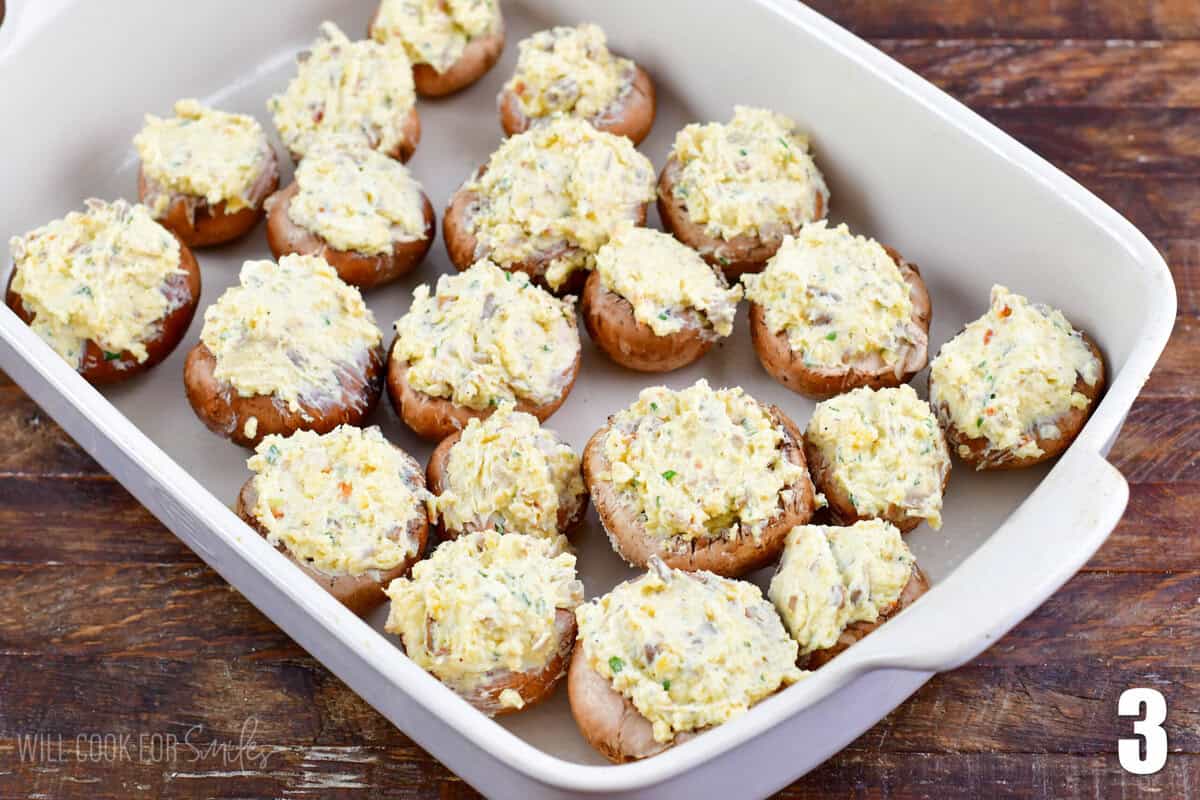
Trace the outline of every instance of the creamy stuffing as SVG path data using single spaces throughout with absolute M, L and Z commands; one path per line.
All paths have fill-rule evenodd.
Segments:
M 467 214 L 467 227 L 477 241 L 476 258 L 486 257 L 504 267 L 537 258 L 547 259 L 546 282 L 557 290 L 575 270 L 592 268 L 596 252 L 622 223 L 639 221 L 642 208 L 654 198 L 654 170 L 648 159 L 637 151 L 628 139 L 601 132 L 581 120 L 558 116 L 545 125 L 507 139 L 492 155 L 484 171 L 463 185 L 465 190 L 477 194 L 477 200 Z
M 286 255 L 278 261 L 245 261 L 240 274 L 240 284 L 230 288 L 205 311 L 201 340 L 215 356 L 214 377 L 231 388 L 240 396 L 270 396 L 293 412 L 306 413 L 304 407 L 321 408 L 342 400 L 344 377 L 351 383 L 359 382 L 372 353 L 382 343 L 382 335 L 358 290 L 340 281 L 334 268 L 318 256 Z
M 768 110 L 738 106 L 730 123 L 690 124 L 677 134 L 671 156 L 679 166 L 674 185 L 674 200 L 686 205 L 689 219 L 705 228 L 710 235 L 727 240 L 746 235 L 770 241 L 798 231 L 806 223 L 823 216 L 828 204 L 829 193 L 823 177 L 809 153 L 809 139 L 789 117 Z
M 425 201 L 421 186 L 405 166 L 356 140 L 343 137 L 319 137 L 296 170 L 297 192 L 288 205 L 287 214 L 293 223 L 319 236 L 335 249 L 374 255 L 390 253 L 396 244 L 421 240 L 429 236 L 424 211 Z
M 434 295 L 426 284 L 416 288 L 410 310 L 394 324 L 397 336 L 392 358 L 407 365 L 406 379 L 413 388 L 429 396 L 447 398 L 458 405 L 480 411 L 507 401 L 542 405 L 557 399 L 568 386 L 580 348 L 573 298 L 558 299 L 531 283 L 526 274 L 509 272 L 484 259 L 460 274 L 440 276 Z
M 262 127 L 253 117 L 209 109 L 193 98 L 175 102 L 173 118 L 161 118 L 147 113 L 144 126 L 134 139 L 147 183 L 146 204 L 156 218 L 165 217 L 173 195 L 201 198 L 211 207 L 223 202 L 226 213 L 235 213 L 246 208 L 256 207 L 265 189 L 263 180 L 275 178 L 274 162 L 270 144 Z
M 790 349 L 811 369 L 839 369 L 864 363 L 903 369 L 907 356 L 915 349 L 925 350 L 928 339 L 926 331 L 914 322 L 910 287 L 887 251 L 875 240 L 853 235 L 845 224 L 831 228 L 822 220 L 806 224 L 795 236 L 788 236 L 760 275 L 743 275 L 747 298 L 762 307 L 765 326 L 773 333 L 786 333 Z
M 688 328 L 699 328 L 702 334 L 711 339 L 731 335 L 738 302 L 742 296 L 741 286 L 728 287 L 722 275 L 705 262 L 698 254 L 668 234 L 646 228 L 629 225 L 619 229 L 597 253 L 595 269 L 606 288 L 629 301 L 636 320 L 650 327 L 656 336 L 667 336 Z
M 713 390 L 704 379 L 679 392 L 661 386 L 644 389 L 632 405 L 613 416 L 602 446 L 607 463 L 599 477 L 608 479 L 636 513 L 648 534 L 668 540 L 732 539 L 742 535 L 759 536 L 795 491 L 793 485 L 807 477 L 805 469 L 784 455 L 785 434 L 762 406 L 739 387 Z
M 449 452 L 444 470 L 443 491 L 435 500 L 435 506 L 446 526 L 455 531 L 492 527 L 502 533 L 513 532 L 552 538 L 559 533 L 558 517 L 563 514 L 568 518 L 578 510 L 585 494 L 578 455 L 552 431 L 542 428 L 535 416 L 515 410 L 511 403 L 505 402 L 484 420 L 471 419 Z
M 84 212 L 75 212 L 9 241 L 14 261 L 14 272 L 10 288 L 33 318 L 31 328 L 74 368 L 81 367 L 88 340 L 97 344 L 106 360 L 115 360 L 128 351 L 140 364 L 149 357 L 146 344 L 160 334 L 163 318 L 189 301 L 186 286 L 174 278 L 183 274 L 179 241 L 154 220 L 146 207 L 119 200 L 110 203 L 88 199 Z
M 808 444 L 819 449 L 830 468 L 832 479 L 845 494 L 859 516 L 878 516 L 897 508 L 907 516 L 926 520 L 933 528 L 940 528 L 943 484 L 950 468 L 948 449 L 932 409 L 909 385 L 874 390 L 863 387 L 817 404 L 805 434 Z
M 915 559 L 896 526 L 882 520 L 864 520 L 847 527 L 801 525 L 789 532 L 779 566 L 770 583 L 768 594 L 803 655 L 834 646 L 845 629 L 856 622 L 875 623 L 895 609 L 902 593 L 915 571 Z
M 323 435 L 303 430 L 287 437 L 272 435 L 265 437 L 246 464 L 255 473 L 252 479 L 256 502 L 251 511 L 273 545 L 284 547 L 294 558 L 328 575 L 356 575 L 391 570 L 417 555 L 420 543 L 409 526 L 424 517 L 428 497 L 419 465 L 412 457 L 387 441 L 378 428 L 361 429 L 350 426 L 341 426 Z
M 467 46 L 471 41 L 497 32 L 502 24 L 498 0 L 383 0 L 371 30 L 372 37 L 381 44 L 400 44 L 413 64 L 427 64 L 439 73 L 445 73 L 461 59 Z
M 573 611 L 583 599 L 583 585 L 576 577 L 575 556 L 568 551 L 563 537 L 551 539 L 489 530 L 465 535 L 439 545 L 432 555 L 414 565 L 410 577 L 395 580 L 385 589 L 392 602 L 385 630 L 401 637 L 408 657 L 460 693 L 471 695 L 507 673 L 522 673 L 543 668 L 558 652 L 562 628 L 555 623 L 559 610 Z M 500 701 L 511 708 L 525 703 L 515 688 Z
M 1094 387 L 1102 376 L 1102 362 L 1060 311 L 1031 301 L 999 285 L 992 287 L 990 310 L 943 346 L 931 366 L 930 400 L 946 424 L 953 424 L 964 436 L 986 439 L 988 453 L 1007 453 L 1018 459 L 1043 455 L 1036 438 L 1059 438 L 1058 418 L 1076 409 L 1088 408 L 1089 398 L 1075 388 L 1079 381 Z M 966 444 L 959 446 L 960 454 L 970 454 Z
M 537 120 L 558 113 L 569 114 L 588 121 L 601 122 L 620 107 L 631 90 L 636 73 L 635 63 L 631 60 L 614 56 L 608 49 L 604 31 L 595 24 L 582 24 L 574 27 L 561 26 L 538 32 L 519 43 L 519 55 L 516 71 L 504 88 L 515 95 L 524 115 Z
M 323 22 L 320 29 L 320 38 L 299 58 L 298 71 L 283 93 L 269 98 L 268 106 L 283 141 L 295 156 L 304 156 L 316 137 L 323 133 L 336 133 L 355 137 L 370 147 L 391 154 L 403 141 L 401 124 L 415 104 L 415 93 L 410 62 L 403 48 L 386 46 L 371 40 L 351 41 L 333 22 Z
M 647 574 L 616 586 L 611 592 L 576 608 L 580 644 L 589 666 L 604 678 L 652 724 L 655 741 L 670 742 L 677 734 L 717 726 L 738 716 L 763 699 L 804 676 L 796 666 L 798 647 L 787 633 L 773 607 L 752 583 L 723 578 L 707 572 L 687 572 L 668 568 L 654 556 Z

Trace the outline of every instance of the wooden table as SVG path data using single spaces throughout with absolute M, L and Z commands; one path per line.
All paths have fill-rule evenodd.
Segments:
M 1169 260 L 1179 289 L 1179 318 L 1173 340 L 1135 407 L 1111 457 L 1131 482 L 1131 503 L 1123 523 L 1100 553 L 1046 605 L 974 663 L 936 679 L 841 754 L 785 791 L 787 797 L 1191 797 L 1200 790 L 1200 538 L 1193 535 L 1200 502 L 1200 386 L 1192 376 L 1200 347 L 1200 1 L 1183 0 L 822 0 L 815 5 L 970 105 L 1086 184 L 1145 230 Z M 54 425 L 18 388 L 0 374 L 0 690 L 0 797 L 89 798 L 137 796 L 206 797 L 467 797 L 475 793 L 350 692 L 179 543 Z M 1167 697 L 1171 756 L 1160 774 L 1143 778 L 1124 773 L 1116 762 L 1116 740 L 1132 730 L 1116 713 L 1118 695 L 1131 686 L 1154 686 Z M 21 735 L 45 734 L 37 759 L 20 758 Z M 170 735 L 199 748 L 176 747 L 173 763 L 161 755 Z M 239 736 L 257 744 L 237 757 Z M 130 735 L 130 739 L 87 739 L 88 734 Z M 254 730 L 241 730 L 248 714 L 257 719 Z M 229 743 L 225 749 L 202 749 L 213 740 Z

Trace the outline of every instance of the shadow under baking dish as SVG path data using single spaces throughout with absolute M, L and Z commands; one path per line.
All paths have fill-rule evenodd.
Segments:
M 640 149 L 661 169 L 676 131 L 688 122 L 729 119 L 734 102 L 773 107 L 794 117 L 813 134 L 814 155 L 832 187 L 831 218 L 893 246 L 920 266 L 933 300 L 932 351 L 986 309 L 990 285 L 997 281 L 1063 308 L 1068 318 L 1091 331 L 1120 305 L 1120 298 L 1081 281 L 1055 282 L 1042 274 L 1063 264 L 1042 262 L 1036 244 L 1023 244 L 1019 227 L 999 236 L 1008 222 L 995 208 L 1011 208 L 1017 199 L 984 198 L 985 187 L 958 195 L 949 187 L 954 165 L 938 162 L 936 149 L 903 138 L 904 118 L 878 119 L 869 101 L 809 86 L 836 77 L 793 74 L 755 81 L 733 74 L 696 83 L 677 67 L 703 55 L 660 55 L 655 32 L 667 24 L 666 12 L 646 3 L 639 25 L 620 30 L 619 12 L 598 6 L 587 10 L 592 19 L 609 26 L 613 50 L 636 57 L 657 80 L 659 111 L 653 133 Z M 142 125 L 141 112 L 167 114 L 175 99 L 194 96 L 223 109 L 253 114 L 274 134 L 264 102 L 294 75 L 294 54 L 311 43 L 326 13 L 352 37 L 362 36 L 375 3 L 362 0 L 340 4 L 296 3 L 276 25 L 269 20 L 280 12 L 266 4 L 241 4 L 249 29 L 279 31 L 255 48 L 232 34 L 229 42 L 198 42 L 195 51 L 172 58 L 161 42 L 147 44 L 146 63 L 171 66 L 158 80 L 133 82 L 134 67 L 96 62 L 90 70 L 112 70 L 106 93 L 79 98 L 76 109 L 38 109 L 53 135 L 44 149 L 69 156 L 36 172 L 43 178 L 0 200 L 0 217 L 15 235 L 79 207 L 87 196 L 136 198 L 136 156 L 129 141 Z M 166 362 L 131 383 L 103 391 L 115 406 L 212 493 L 231 505 L 246 476 L 246 452 L 208 432 L 195 418 L 184 396 L 181 377 L 185 354 L 198 338 L 204 311 L 236 278 L 243 260 L 271 258 L 262 225 L 237 244 L 196 252 L 204 275 L 201 307 L 183 343 Z M 631 402 L 641 388 L 661 382 L 678 389 L 704 376 L 715 386 L 739 385 L 758 399 L 777 404 L 803 428 L 814 404 L 782 387 L 762 370 L 751 347 L 744 303 L 733 335 L 694 366 L 659 378 L 618 369 L 593 347 L 584 332 L 583 368 L 570 398 L 548 423 L 578 450 L 609 415 Z M 448 99 L 418 102 L 424 134 L 410 166 L 441 214 L 452 192 L 501 142 L 495 99 L 516 61 L 516 42 L 536 29 L 585 19 L 548 18 L 534 11 L 554 4 L 506 2 L 508 43 L 502 62 L 471 89 Z M 1012 473 L 978 474 L 956 461 L 948 486 L 942 530 L 922 526 L 906 538 L 934 584 L 943 580 L 993 533 L 1045 477 L 1048 466 Z M 505 727 L 544 752 L 582 764 L 606 763 L 577 734 L 562 687 L 543 705 L 499 720 Z M 580 574 L 591 598 L 634 573 L 614 555 L 593 511 L 576 537 Z M 452 270 L 439 236 L 425 264 L 404 280 L 365 295 L 389 343 L 392 322 L 407 310 L 413 287 Z M 369 423 L 381 426 L 388 438 L 424 462 L 432 449 L 399 423 L 385 397 Z M 772 58 L 771 52 L 755 53 L 742 28 L 730 28 L 730 36 L 708 54 L 746 69 L 745 57 Z M 990 239 L 960 232 L 970 204 L 984 205 Z M 1099 332 L 1111 371 L 1118 370 L 1133 343 Z M 285 186 L 292 176 L 285 150 L 275 136 Z M 106 20 L 89 3 L 71 12 L 94 16 L 97 31 Z M 373 614 L 370 623 L 381 632 L 386 607 Z M 69 126 L 76 117 L 89 120 L 85 135 Z M 765 588 L 769 569 L 751 576 Z M 1022 224 L 1021 211 L 1011 210 L 1012 224 Z M 924 375 L 915 384 L 924 394 Z

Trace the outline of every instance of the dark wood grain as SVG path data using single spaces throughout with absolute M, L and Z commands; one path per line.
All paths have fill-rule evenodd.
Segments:
M 1077 177 L 1094 175 L 1111 176 L 1135 175 L 1160 177 L 1193 176 L 1200 172 L 1200 109 L 1062 107 L 985 108 L 980 110 L 984 116 L 1059 167 Z
M 1200 388 L 1196 384 L 1196 355 L 1200 350 L 1200 330 L 1196 327 L 1200 321 L 1187 321 L 1186 326 L 1177 324 L 1173 334 L 1173 340 L 1182 342 L 1187 341 L 1198 347 L 1190 351 L 1183 347 L 1171 348 L 1164 352 L 1159 364 L 1144 388 L 1143 396 L 1149 399 L 1189 398 L 1200 394 Z
M 1110 459 L 1131 482 L 1191 481 L 1200 478 L 1200 400 L 1190 398 L 1155 397 L 1140 400 L 1131 411 L 1125 428 L 1110 454 Z
M 1145 234 L 1151 238 L 1171 263 L 1176 264 L 1171 254 L 1191 252 L 1194 261 L 1197 242 L 1200 238 L 1200 188 L 1193 176 L 1149 178 L 1145 176 L 1131 175 L 1127 176 L 1090 176 L 1084 181 L 1088 188 L 1133 222 Z
M 937 677 L 847 749 L 782 793 L 786 798 L 1195 798 L 1200 781 L 1200 573 L 1200 383 L 1195 376 L 1200 357 L 1200 2 L 1185 0 L 818 0 L 812 4 L 962 100 L 1073 175 L 1144 230 L 1170 264 L 1180 294 L 1175 333 L 1110 455 L 1130 482 L 1130 510 L 1113 535 L 1087 566 L 1035 613 L 969 666 Z M 0 797 L 88 798 L 169 797 L 457 798 L 478 796 L 334 678 L 171 536 L 0 372 L 0 680 Z M 218 753 L 201 759 L 93 761 L 73 741 L 81 732 L 196 733 L 195 743 L 237 740 L 249 715 L 266 763 L 223 763 Z M 1130 776 L 1116 764 L 1116 739 L 1130 732 L 1114 711 L 1121 690 L 1137 685 L 1158 687 L 1168 699 L 1171 754 L 1163 771 L 1153 776 Z M 21 759 L 20 736 L 37 731 L 64 735 L 62 761 Z
M 183 656 L 201 651 L 207 655 L 232 658 L 292 655 L 301 652 L 295 644 L 211 570 L 197 562 L 190 564 L 147 565 L 77 564 L 0 565 L 0 614 L 5 621 L 0 631 L 0 653 L 21 654 L 125 655 L 150 654 Z
M 198 558 L 174 536 L 164 536 L 162 526 L 122 487 L 107 475 L 69 479 L 35 476 L 0 476 L 0 530 L 7 534 L 0 537 L 0 562 L 32 564 L 50 562 L 74 564 L 103 562 L 200 564 Z
M 1107 571 L 1145 571 L 1155 573 L 1200 570 L 1200 536 L 1193 535 L 1200 515 L 1200 482 L 1177 481 L 1160 483 L 1144 482 L 1131 484 L 1129 506 L 1123 520 L 1110 538 L 1084 569 Z
M 823 800 L 827 798 L 853 797 L 859 800 L 1009 800 L 1040 800 L 1044 798 L 1193 798 L 1196 778 L 1200 771 L 1200 757 L 1175 755 L 1152 781 L 1122 772 L 1114 756 L 1067 756 L 1055 754 L 947 754 L 940 752 L 901 754 L 870 753 L 843 753 L 779 795 L 790 800 Z
M 253 760 L 226 759 L 227 750 L 212 749 L 213 740 L 197 739 L 195 749 L 180 745 L 175 761 L 136 757 L 125 760 L 92 759 L 95 753 L 120 752 L 120 742 L 110 748 L 78 746 L 73 737 L 65 741 L 61 753 L 55 749 L 56 760 L 20 761 L 18 740 L 0 741 L 0 764 L 11 764 L 13 769 L 0 770 L 0 797 L 52 798 L 56 800 L 102 800 L 135 797 L 164 798 L 216 798 L 234 800 L 250 798 L 310 798 L 314 800 L 352 800 L 363 797 L 414 800 L 421 798 L 477 798 L 477 793 L 414 745 L 390 747 L 291 745 L 271 744 L 258 749 Z
M 811 0 L 806 4 L 866 38 L 961 38 L 1132 39 L 1184 39 L 1200 37 L 1200 7 L 1191 0 L 921 0 Z
M 87 762 L 88 749 L 79 750 L 69 741 L 61 762 L 36 766 L 17 762 L 13 771 L 0 772 L 0 796 L 93 800 L 138 796 L 166 798 L 313 798 L 317 800 L 356 800 L 363 797 L 403 800 L 458 800 L 480 796 L 416 747 L 281 746 L 268 752 L 266 769 L 239 770 L 237 762 L 217 769 L 183 759 L 174 764 L 128 762 L 117 766 Z M 1162 794 L 1145 794 L 1145 780 L 1121 771 L 1114 757 L 1043 754 L 864 753 L 851 751 L 840 754 L 778 796 L 790 800 L 822 800 L 851 797 L 861 800 L 965 800 L 991 799 L 1189 797 L 1200 769 L 1200 757 L 1189 755 L 1173 756 L 1155 782 Z M 16 742 L 0 742 L 0 759 L 17 751 Z
M 0 387 L 0 449 L 0 474 L 17 475 L 57 475 L 70 476 L 104 474 L 101 468 L 75 443 L 29 398 L 17 386 L 10 384 Z
M 1035 665 L 1083 663 L 1108 667 L 1117 665 L 1168 666 L 1192 664 L 1200 642 L 1200 615 L 1195 614 L 1200 596 L 1200 573 L 1180 572 L 1136 572 L 1112 573 L 1088 571 L 1078 574 L 1024 622 L 972 663 L 983 665 Z
M 303 655 L 262 660 L 149 656 L 49 656 L 36 663 L 27 657 L 0 654 L 0 675 L 11 684 L 30 687 L 6 703 L 6 726 L 0 740 L 33 729 L 50 736 L 74 737 L 79 731 L 96 730 L 135 735 L 145 731 L 181 735 L 200 726 L 209 739 L 236 740 L 250 717 L 259 743 L 295 742 L 310 746 L 410 746 L 408 739 L 332 676 L 316 661 Z M 1200 708 L 1186 701 L 1200 692 L 1200 669 L 1194 666 L 1114 666 L 1074 665 L 998 666 L 974 665 L 940 676 L 848 748 L 849 752 L 1053 753 L 1087 755 L 1105 752 L 1129 727 L 1111 711 L 1123 689 L 1133 684 L 1160 688 L 1174 709 L 1168 724 L 1171 753 L 1200 753 Z M 90 700 L 85 707 L 75 701 L 84 693 Z
M 932 40 L 924 39 L 892 39 L 876 42 L 881 49 L 972 107 L 1015 108 L 1025 107 L 1156 108 L 1200 108 L 1200 81 L 1196 80 L 1196 64 L 1200 57 L 1200 41 L 1090 41 L 1070 40 L 1050 42 L 1040 39 Z

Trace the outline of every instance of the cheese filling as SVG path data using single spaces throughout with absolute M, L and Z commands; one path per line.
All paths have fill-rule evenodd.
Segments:
M 427 497 L 420 468 L 413 458 L 386 441 L 378 428 L 361 429 L 343 425 L 324 435 L 302 430 L 287 437 L 272 435 L 265 437 L 246 464 L 255 474 L 252 480 L 257 502 L 251 510 L 274 546 L 282 545 L 296 559 L 330 575 L 361 575 L 369 572 L 391 570 L 417 554 L 420 542 L 409 527 L 423 516 Z
M 424 196 L 420 185 L 404 165 L 354 140 L 347 141 L 341 137 L 322 137 L 315 142 L 296 170 L 297 192 L 287 208 L 288 217 L 297 225 L 318 235 L 336 249 L 372 255 L 390 253 L 397 242 L 411 242 L 424 239 L 428 233 L 424 212 Z
M 294 155 L 304 156 L 318 133 L 336 133 L 355 137 L 370 147 L 391 154 L 403 142 L 402 123 L 416 102 L 410 63 L 403 48 L 385 46 L 371 40 L 351 41 L 333 22 L 323 22 L 320 29 L 321 36 L 306 53 L 300 54 L 297 74 L 282 93 L 269 99 L 268 106 L 283 141 Z
M 526 401 L 539 406 L 557 399 L 567 387 L 580 346 L 572 298 L 558 299 L 531 283 L 527 275 L 505 271 L 488 261 L 480 261 L 463 273 L 440 276 L 433 296 L 427 284 L 416 288 L 410 310 L 395 323 L 397 338 L 392 357 L 407 364 L 406 379 L 413 388 L 430 396 L 446 398 L 459 406 L 480 410 L 508 402 Z
M 680 164 L 674 187 L 674 199 L 686 205 L 688 217 L 713 236 L 728 240 L 741 236 L 756 236 L 763 240 L 780 239 L 786 234 L 798 231 L 803 224 L 822 216 L 829 194 L 825 181 L 809 153 L 809 139 L 791 119 L 769 110 L 737 106 L 731 123 L 690 124 L 677 134 L 671 156 Z
M 931 366 L 930 400 L 946 422 L 951 422 L 965 436 L 986 439 L 989 452 L 1010 452 L 1016 458 L 1037 457 L 1043 453 L 1036 438 L 1053 439 L 1062 435 L 1055 423 L 1059 417 L 1073 410 L 1086 408 L 1091 401 L 1075 388 L 1078 381 L 1094 387 L 1102 374 L 1102 365 L 1079 331 L 1072 327 L 1060 311 L 1031 301 L 999 285 L 992 287 L 990 310 L 943 346 Z M 970 453 L 965 444 L 959 450 Z
M 860 622 L 874 623 L 894 609 L 915 568 L 915 559 L 896 527 L 882 520 L 864 520 L 847 527 L 808 525 L 797 526 L 789 533 L 778 569 L 771 581 L 768 594 L 803 655 L 834 646 L 848 625 Z
M 572 611 L 583 600 L 583 585 L 576 579 L 575 556 L 567 552 L 564 538 L 549 539 L 517 534 L 501 534 L 492 530 L 468 534 L 440 544 L 433 554 L 413 567 L 411 577 L 394 580 L 386 590 L 392 602 L 384 630 L 401 636 L 408 658 L 460 692 L 472 692 L 504 671 L 519 673 L 543 668 L 559 649 L 560 629 L 555 623 L 558 609 Z M 508 705 L 519 706 L 510 695 Z
M 502 533 L 513 531 L 544 537 L 558 535 L 560 510 L 569 517 L 577 510 L 585 493 L 578 456 L 551 431 L 541 428 L 536 417 L 515 410 L 511 403 L 505 402 L 485 420 L 471 419 L 450 451 L 445 466 L 443 492 L 435 499 L 435 506 L 445 524 L 452 530 L 463 531 L 469 526 L 493 528 Z
M 575 27 L 562 26 L 540 31 L 520 42 L 517 69 L 504 88 L 514 93 L 524 114 L 535 119 L 558 113 L 570 114 L 581 119 L 599 121 L 619 108 L 631 90 L 636 71 L 634 61 L 614 56 L 607 48 L 605 32 L 595 24 L 582 24 Z
M 73 212 L 9 242 L 15 263 L 11 291 L 20 296 L 24 308 L 35 316 L 30 327 L 73 367 L 79 370 L 89 339 L 104 351 L 105 360 L 116 360 L 126 351 L 140 363 L 149 357 L 145 344 L 161 333 L 162 320 L 189 300 L 184 284 L 171 279 L 186 272 L 180 267 L 181 249 L 174 235 L 157 223 L 143 205 L 132 205 L 123 200 L 108 203 L 88 199 L 85 212 Z
M 658 537 L 689 542 L 697 539 L 734 538 L 745 533 L 757 538 L 779 511 L 780 503 L 789 500 L 793 484 L 806 476 L 805 470 L 784 455 L 784 435 L 761 405 L 739 388 L 711 389 L 703 378 L 684 390 L 674 391 L 661 386 L 644 389 L 635 403 L 616 414 L 602 444 L 608 468 L 600 477 L 607 478 L 635 510 L 648 534 Z
M 787 634 L 775 611 L 754 584 L 719 577 L 707 572 L 690 573 L 667 568 L 655 556 L 647 574 L 616 586 L 611 592 L 576 608 L 580 643 L 589 666 L 611 683 L 653 725 L 653 737 L 660 742 L 670 742 L 678 733 L 706 728 L 729 721 L 781 688 L 799 680 L 804 674 L 796 667 L 797 645 Z
M 901 509 L 907 516 L 925 519 L 935 529 L 941 527 L 942 487 L 950 466 L 946 443 L 929 404 L 919 398 L 911 386 L 906 384 L 896 388 L 874 389 L 863 387 L 817 404 L 806 432 L 807 443 L 821 450 L 832 471 L 832 478 L 847 496 L 859 516 L 883 515 L 890 508 Z
M 357 289 L 339 280 L 335 269 L 319 256 L 285 255 L 278 261 L 247 261 L 240 272 L 240 285 L 231 287 L 205 311 L 201 340 L 215 356 L 215 379 L 227 384 L 240 396 L 269 395 L 295 413 L 305 413 L 304 406 L 320 408 L 343 400 L 343 378 L 350 384 L 360 383 L 372 351 L 380 346 L 383 337 Z
M 592 268 L 595 254 L 621 223 L 639 221 L 642 208 L 654 198 L 654 170 L 649 160 L 638 152 L 627 138 L 600 132 L 584 121 L 560 116 L 546 124 L 507 139 L 491 157 L 484 172 L 463 185 L 465 190 L 476 193 L 479 200 L 468 212 L 467 227 L 477 240 L 476 258 L 486 257 L 505 267 L 537 257 L 549 258 L 545 281 L 556 290 L 575 270 Z
M 372 28 L 372 37 L 381 44 L 400 43 L 413 64 L 427 64 L 440 73 L 444 73 L 457 63 L 472 40 L 494 33 L 501 27 L 501 16 L 497 0 L 383 0 Z
M 650 327 L 656 336 L 667 336 L 687 328 L 700 327 L 703 334 L 711 338 L 731 335 L 738 302 L 743 294 L 740 286 L 729 288 L 722 277 L 695 252 L 671 236 L 655 230 L 630 225 L 620 229 L 597 253 L 595 268 L 606 288 L 629 301 L 636 320 Z
M 133 138 L 149 188 L 146 201 L 156 219 L 165 216 L 174 193 L 204 199 L 211 208 L 224 201 L 226 213 L 233 213 L 256 205 L 255 189 L 272 159 L 271 147 L 261 126 L 253 117 L 209 109 L 193 98 L 175 102 L 174 117 L 164 119 L 147 113 L 145 127 Z
M 927 344 L 927 333 L 912 321 L 911 290 L 893 259 L 877 241 L 852 234 L 844 223 L 832 229 L 822 220 L 806 224 L 794 237 L 788 236 L 761 274 L 742 276 L 748 299 L 762 307 L 765 325 L 773 333 L 785 332 L 791 350 L 802 358 L 806 367 L 838 369 L 872 359 L 901 369 L 908 351 Z

